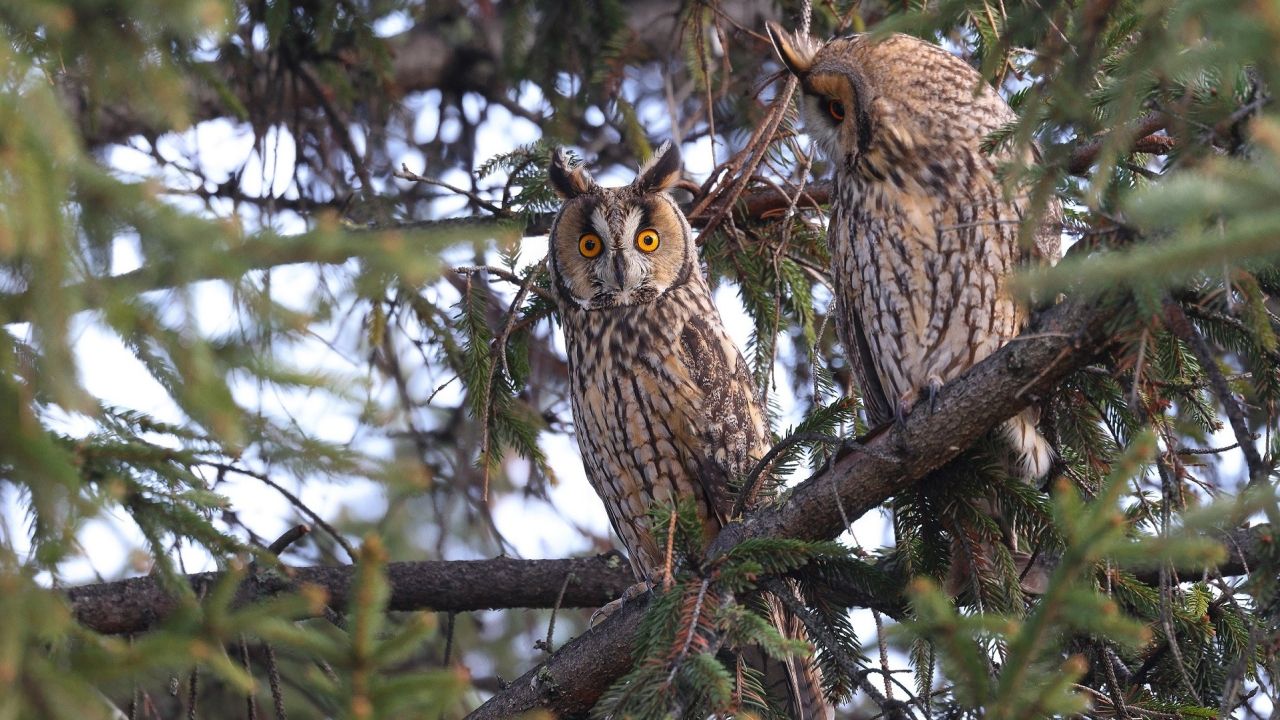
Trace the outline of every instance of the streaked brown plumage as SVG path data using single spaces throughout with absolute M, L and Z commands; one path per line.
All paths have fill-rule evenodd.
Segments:
M 834 166 L 835 186 L 828 237 L 831 254 L 838 330 L 858 382 L 869 422 L 877 425 L 903 416 L 922 398 L 930 402 L 937 389 L 1015 337 L 1025 327 L 1029 312 L 1011 293 L 1008 280 L 1022 263 L 1056 261 L 1059 255 L 1058 208 L 1048 211 L 1030 249 L 1019 244 L 1020 224 L 1027 210 L 1026 198 L 1007 194 L 995 172 L 1008 156 L 983 152 L 982 139 L 1016 118 L 1006 103 L 969 65 L 943 49 L 911 36 L 894 35 L 881 39 L 860 35 L 817 44 L 807 38 L 790 36 L 771 23 L 769 30 L 779 56 L 801 83 L 806 129 Z M 1052 463 L 1053 451 L 1039 432 L 1037 411 L 1029 408 L 1002 427 L 1016 453 L 1020 474 L 1029 481 L 1043 478 Z
M 734 503 L 729 482 L 745 477 L 770 446 L 767 424 L 741 353 L 725 330 L 702 273 L 688 221 L 666 192 L 680 176 L 680 154 L 668 144 L 658 151 L 630 186 L 602 189 L 582 167 L 571 167 L 566 154 L 558 152 L 550 169 L 551 184 L 566 201 L 552 224 L 549 261 L 567 351 L 576 433 L 588 479 L 599 494 L 639 581 L 655 581 L 662 574 L 665 559 L 647 513 L 656 505 L 673 505 L 677 499 L 694 498 L 708 542 L 728 520 Z M 794 717 L 829 717 L 815 673 L 797 662 L 781 670 Z M 783 632 L 794 633 L 793 622 Z

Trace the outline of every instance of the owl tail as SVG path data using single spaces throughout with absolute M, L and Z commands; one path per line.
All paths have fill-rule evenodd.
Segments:
M 1055 455 L 1052 447 L 1038 429 L 1040 414 L 1038 408 L 1028 408 L 1002 425 L 1001 431 L 1013 449 L 1010 471 L 1029 484 L 1037 485 L 1050 471 Z M 1033 595 L 1043 594 L 1047 586 L 1049 573 L 1043 558 L 1033 557 L 1021 541 L 1016 524 L 1002 509 L 998 497 L 979 502 L 984 513 L 996 519 L 1001 526 L 1004 542 L 1010 552 L 1023 592 Z M 967 542 L 953 542 L 949 576 L 946 581 L 946 590 L 954 596 L 961 594 L 976 573 L 990 578 L 996 576 L 997 551 L 990 541 L 979 537 L 970 537 Z
M 1014 449 L 1017 463 L 1016 469 L 1019 475 L 1028 483 L 1035 484 L 1048 474 L 1055 455 L 1052 447 L 1039 431 L 1039 409 L 1031 406 L 1004 423 L 1002 427 L 1003 433 Z
M 749 665 L 760 670 L 764 676 L 764 689 L 769 696 L 778 700 L 785 700 L 787 717 L 799 720 L 832 720 L 835 714 L 833 705 L 827 701 L 823 689 L 821 674 L 813 659 L 792 657 L 785 660 L 779 660 L 768 655 L 758 648 L 751 648 L 743 653 L 743 659 Z M 778 599 L 770 595 L 767 599 L 770 618 L 783 637 L 807 639 L 808 635 L 801 620 L 786 610 Z

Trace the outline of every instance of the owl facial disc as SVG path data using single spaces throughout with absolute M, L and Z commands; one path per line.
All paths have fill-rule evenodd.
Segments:
M 548 174 L 552 186 L 565 202 L 551 229 L 551 270 L 557 292 L 566 306 L 589 310 L 649 304 L 688 279 L 691 269 L 696 269 L 696 257 L 687 220 L 666 191 L 680 178 L 680 155 L 670 143 L 666 143 L 642 166 L 632 184 L 617 188 L 601 188 L 584 167 L 572 165 L 566 152 L 556 151 Z

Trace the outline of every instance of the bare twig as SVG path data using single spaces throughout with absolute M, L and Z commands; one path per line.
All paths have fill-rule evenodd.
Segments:
M 344 549 L 352 562 L 356 561 L 357 553 L 354 547 L 334 528 L 301 500 L 298 496 L 274 481 L 264 474 L 234 465 L 221 463 L 209 463 L 209 466 L 230 473 L 234 473 L 253 478 L 274 489 L 283 496 L 295 507 L 328 533 L 335 542 Z
M 273 542 L 270 545 L 267 549 L 270 553 L 277 556 L 284 552 L 290 546 L 311 532 L 310 526 L 303 524 L 298 524 L 288 530 Z
M 1232 392 L 1207 341 L 1192 325 L 1180 306 L 1172 301 L 1167 301 L 1164 308 L 1166 320 L 1174 334 L 1186 342 L 1207 374 L 1214 392 L 1222 406 L 1243 453 L 1249 472 L 1249 486 L 1256 486 L 1266 482 L 1270 469 L 1251 440 L 1252 434 L 1245 419 L 1243 409 Z
M 563 601 L 565 593 L 570 583 L 575 577 L 571 574 L 565 576 L 565 578 L 555 602 L 552 608 L 545 640 L 542 644 L 540 649 L 549 654 L 554 653 L 553 637 L 557 615 Z
M 514 216 L 511 212 L 495 204 L 472 191 L 457 187 L 445 182 L 418 174 L 408 169 L 407 165 L 402 163 L 401 168 L 393 173 L 394 177 L 406 180 L 443 188 L 453 193 L 467 198 L 474 204 L 498 217 L 508 218 Z

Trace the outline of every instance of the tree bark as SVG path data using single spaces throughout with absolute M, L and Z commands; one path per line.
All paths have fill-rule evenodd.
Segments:
M 554 607 L 562 586 L 565 592 L 560 607 L 598 607 L 620 596 L 634 581 L 629 564 L 617 552 L 587 558 L 543 560 L 494 559 L 490 560 L 398 562 L 388 563 L 387 574 L 392 589 L 388 609 L 400 611 L 429 610 L 461 612 L 488 609 Z M 157 577 L 149 576 L 72 588 L 65 592 L 77 621 L 96 632 L 111 634 L 141 632 L 149 629 L 179 608 L 181 600 L 165 588 Z M 305 584 L 320 587 L 327 593 L 329 606 L 341 613 L 348 605 L 354 566 L 289 568 L 283 573 L 274 569 L 259 569 L 243 582 L 236 595 L 237 605 L 249 604 L 273 595 L 295 592 Z M 210 572 L 186 576 L 196 590 L 216 584 L 222 573 Z
M 952 459 L 993 427 L 1014 415 L 1089 361 L 1110 341 L 1109 327 L 1119 314 L 1115 302 L 1069 301 L 1046 311 L 1029 331 L 942 388 L 935 413 L 920 405 L 899 425 L 892 426 L 840 459 L 827 470 L 802 483 L 778 506 L 767 508 L 725 528 L 710 546 L 709 554 L 718 556 L 748 538 L 785 537 L 815 540 L 835 538 L 853 521 Z M 591 707 L 611 682 L 629 667 L 629 650 L 637 629 L 640 613 L 630 608 L 561 648 L 557 654 L 525 674 L 470 715 L 469 720 L 490 720 L 542 708 L 560 717 L 577 717 Z M 584 657 L 610 670 L 581 674 Z M 628 655 L 627 662 L 620 662 L 618 655 Z

